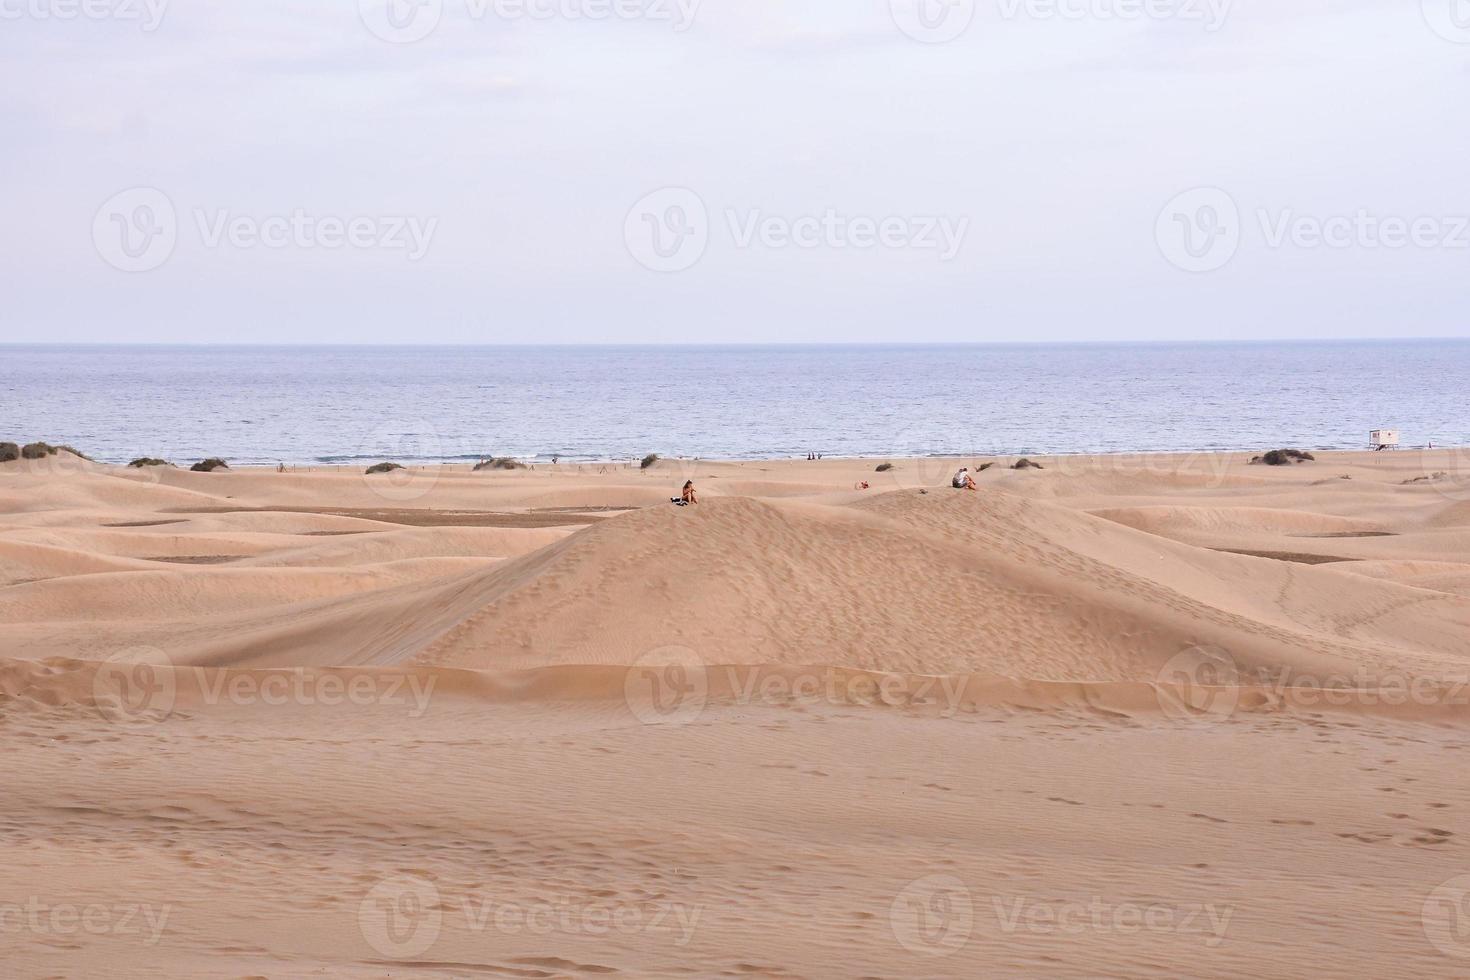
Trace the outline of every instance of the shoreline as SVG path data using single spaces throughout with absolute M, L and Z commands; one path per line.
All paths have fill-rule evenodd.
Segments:
M 797 455 L 743 456 L 698 456 L 657 454 L 659 462 L 722 465 L 816 463 L 912 462 L 929 460 L 964 461 L 970 460 L 999 462 L 1021 458 L 1057 462 L 1096 459 L 1213 458 L 1260 455 L 1273 449 L 1301 447 L 1286 444 L 1277 446 L 1212 449 L 1153 449 L 1056 451 L 1018 450 L 915 454 L 824 454 L 816 460 Z M 352 470 L 382 462 L 395 462 L 406 468 L 425 469 L 434 467 L 472 470 L 475 464 L 495 456 L 431 458 L 376 455 L 311 460 L 265 459 L 234 462 L 228 455 L 214 453 L 236 470 L 274 469 L 281 465 L 294 472 Z M 1306 448 L 1324 459 L 1365 457 L 1389 459 L 1443 453 L 1470 455 L 1470 444 L 1458 445 L 1405 445 L 1381 451 L 1364 448 Z M 596 466 L 641 469 L 641 457 L 585 458 L 558 457 L 557 463 L 544 456 L 508 456 L 523 468 L 536 471 L 573 466 Z M 100 465 L 128 468 L 130 460 L 88 456 L 85 461 Z M 205 458 L 183 455 L 169 461 L 181 470 Z

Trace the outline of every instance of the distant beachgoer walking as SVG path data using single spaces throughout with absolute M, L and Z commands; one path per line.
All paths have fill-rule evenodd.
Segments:
M 952 479 L 952 487 L 959 489 L 976 490 L 977 488 L 973 478 L 966 466 L 957 471 Z

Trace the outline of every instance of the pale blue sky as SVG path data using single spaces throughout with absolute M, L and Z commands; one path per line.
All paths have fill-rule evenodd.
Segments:
M 104 18 L 57 19 L 70 0 L 0 0 L 0 212 L 4 218 L 0 341 L 399 342 L 932 341 L 1470 336 L 1470 180 L 1470 14 L 1440 0 L 1149 0 L 1157 16 L 1117 16 L 1117 0 L 1010 1 L 978 0 L 967 28 L 943 44 L 915 41 L 914 0 L 681 0 L 616 0 L 632 18 L 568 19 L 577 0 L 526 0 L 554 13 L 536 20 L 485 0 L 428 0 L 431 32 L 411 44 L 384 40 L 383 1 L 94 0 Z M 698 247 L 661 272 L 639 233 L 680 217 L 666 209 L 692 192 L 703 209 Z M 167 249 L 129 260 L 117 245 L 139 206 L 134 188 L 156 188 L 175 212 Z M 1225 192 L 1233 234 L 1190 260 L 1169 229 L 1205 221 L 1197 195 L 1160 217 L 1175 196 L 1198 187 Z M 1392 248 L 1381 231 L 1383 220 L 1414 223 L 1414 241 Z M 891 245 L 863 242 L 862 227 L 897 218 Z M 656 196 L 650 216 L 632 209 L 654 191 L 673 187 L 684 197 Z M 357 245 L 341 243 L 350 219 L 363 219 Z M 954 248 L 922 247 L 948 228 Z M 788 243 L 820 225 L 809 246 Z

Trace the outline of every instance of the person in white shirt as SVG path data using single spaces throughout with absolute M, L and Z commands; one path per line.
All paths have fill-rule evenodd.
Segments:
M 976 485 L 967 467 L 963 467 L 957 471 L 952 480 L 952 488 L 974 490 L 976 490 Z

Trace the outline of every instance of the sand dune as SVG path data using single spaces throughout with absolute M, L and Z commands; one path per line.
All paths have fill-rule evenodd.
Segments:
M 59 474 L 23 462 L 11 477 L 36 491 L 21 516 L 47 513 L 33 502 L 56 492 L 64 513 L 88 515 L 84 526 L 46 522 L 10 530 L 8 576 L 17 586 L 0 592 L 0 612 L 19 625 L 13 647 L 31 657 L 69 655 L 95 623 L 155 622 L 170 656 L 227 664 L 234 649 L 246 664 L 417 663 L 503 670 L 579 664 L 628 664 L 671 644 L 718 664 L 818 664 L 935 674 L 983 671 L 1022 680 L 1147 681 L 1182 648 L 1224 647 L 1245 670 L 1445 671 L 1461 664 L 1470 615 L 1451 559 L 1470 555 L 1470 531 L 1446 519 L 1462 502 L 1400 479 L 1322 482 L 1320 470 L 1362 472 L 1362 458 L 1344 457 L 1283 471 L 1189 459 L 1171 473 L 1166 459 L 1049 460 L 1044 470 L 990 469 L 980 494 L 888 486 L 947 471 L 954 461 L 912 461 L 854 491 L 861 462 L 816 465 L 660 463 L 652 475 L 618 468 L 599 476 L 520 471 L 491 475 L 445 466 L 413 500 L 398 500 L 421 474 L 393 487 L 355 473 L 165 472 L 154 478 L 85 463 Z M 410 526 L 340 516 L 344 509 L 381 514 L 436 514 L 473 523 L 474 511 L 459 511 L 471 493 L 494 505 L 578 521 L 577 500 L 603 520 L 589 527 Z M 693 508 L 606 509 L 664 493 L 653 477 L 677 479 L 700 469 L 705 502 Z M 1263 492 L 1298 494 L 1300 508 L 1215 502 Z M 1121 507 L 1089 506 L 1108 486 L 1157 501 Z M 190 653 L 202 617 L 217 616 L 219 638 Z M 1433 561 L 1434 590 L 1417 574 L 1387 572 L 1407 561 Z M 1380 572 L 1344 578 L 1333 565 L 1367 560 Z M 118 512 L 76 511 L 77 500 L 125 502 Z M 1409 498 L 1349 516 L 1348 493 L 1370 506 L 1389 498 Z M 171 518 L 183 488 L 196 497 L 188 517 Z M 780 468 L 781 479 L 743 475 Z
M 1380 524 L 1308 511 L 1258 507 L 1216 508 L 1162 505 L 1153 507 L 1095 510 L 1093 514 L 1139 530 L 1183 540 L 1192 535 L 1271 533 L 1293 536 L 1348 536 L 1387 533 Z
M 1040 458 L 1044 470 L 986 469 L 977 494 L 947 487 L 956 459 L 903 460 L 881 475 L 872 461 L 697 462 L 501 471 L 422 467 L 386 480 L 352 470 L 147 473 L 77 461 L 0 463 L 0 740 L 12 773 L 0 804 L 0 891 L 32 902 L 168 914 L 155 934 L 25 924 L 0 900 L 7 966 L 23 976 L 887 976 L 1306 975 L 1346 956 L 1371 975 L 1457 976 L 1469 951 L 1450 917 L 1470 798 L 1454 762 L 1470 742 L 1470 485 L 1447 454 L 1327 454 L 1299 467 L 1248 466 L 1245 456 Z M 687 509 L 666 501 L 692 477 L 703 502 Z

